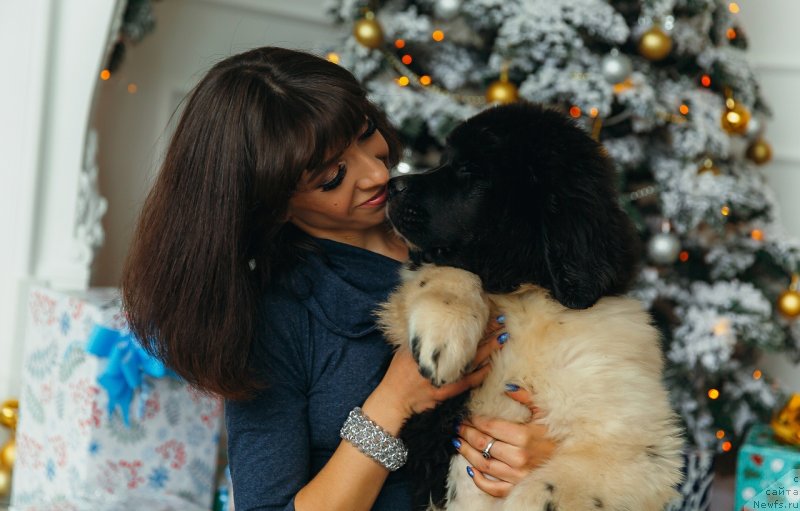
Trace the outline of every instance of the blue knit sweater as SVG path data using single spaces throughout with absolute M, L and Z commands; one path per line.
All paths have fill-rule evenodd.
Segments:
M 321 249 L 321 254 L 311 254 L 292 270 L 283 284 L 272 286 L 263 299 L 263 329 L 254 346 L 255 359 L 266 375 L 269 386 L 254 399 L 246 402 L 228 401 L 226 407 L 230 465 L 237 511 L 262 510 L 294 510 L 294 495 L 325 465 L 340 442 L 338 433 L 350 410 L 363 402 L 381 380 L 391 358 L 392 351 L 376 328 L 373 312 L 377 304 L 384 300 L 397 284 L 400 262 L 369 251 L 329 240 L 316 240 Z M 411 506 L 410 488 L 403 468 L 390 475 L 373 507 L 373 511 L 409 511 Z

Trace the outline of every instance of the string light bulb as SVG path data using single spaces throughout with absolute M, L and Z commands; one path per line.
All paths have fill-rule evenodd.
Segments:
M 340 62 L 340 57 L 337 53 L 333 52 L 331 52 L 327 54 L 327 60 L 335 64 L 339 64 Z
M 432 34 L 433 41 L 440 42 L 444 39 L 444 32 L 440 30 L 435 30 Z
M 100 74 L 100 78 L 105 81 L 111 78 L 111 72 L 107 69 L 103 69 Z
M 714 388 L 710 389 L 709 388 L 708 394 L 707 392 L 709 398 L 713 400 L 715 400 L 719 398 L 720 394 L 719 390 Z

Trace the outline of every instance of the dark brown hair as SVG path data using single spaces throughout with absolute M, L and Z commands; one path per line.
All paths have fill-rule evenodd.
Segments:
M 353 143 L 370 117 L 390 144 L 389 165 L 397 163 L 400 144 L 384 115 L 366 99 L 365 90 L 346 69 L 307 53 L 267 46 L 233 56 L 216 64 L 192 90 L 171 140 L 161 170 L 143 206 L 123 272 L 122 285 L 123 300 L 133 333 L 142 341 L 142 345 L 194 386 L 230 398 L 245 398 L 266 384 L 251 362 L 252 345 L 259 325 L 259 304 L 265 287 L 300 256 L 302 240 L 285 221 L 289 200 L 305 171 L 322 172 L 324 163 Z

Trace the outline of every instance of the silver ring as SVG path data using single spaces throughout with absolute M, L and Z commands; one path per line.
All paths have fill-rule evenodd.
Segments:
M 487 446 L 486 447 L 482 452 L 482 454 L 485 459 L 489 459 L 492 457 L 490 453 L 490 450 L 495 442 L 495 439 L 491 439 Z

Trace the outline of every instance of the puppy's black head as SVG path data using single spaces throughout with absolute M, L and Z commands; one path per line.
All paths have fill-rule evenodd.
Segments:
M 440 166 L 423 173 L 393 178 L 389 184 L 389 219 L 410 244 L 413 258 L 426 262 L 462 268 L 480 276 L 486 291 L 495 293 L 508 292 L 527 282 L 549 289 L 554 297 L 568 308 L 587 308 L 602 296 L 624 292 L 635 272 L 638 238 L 629 219 L 618 204 L 613 167 L 602 146 L 562 114 L 530 104 L 516 104 L 488 109 L 459 125 L 450 135 Z

